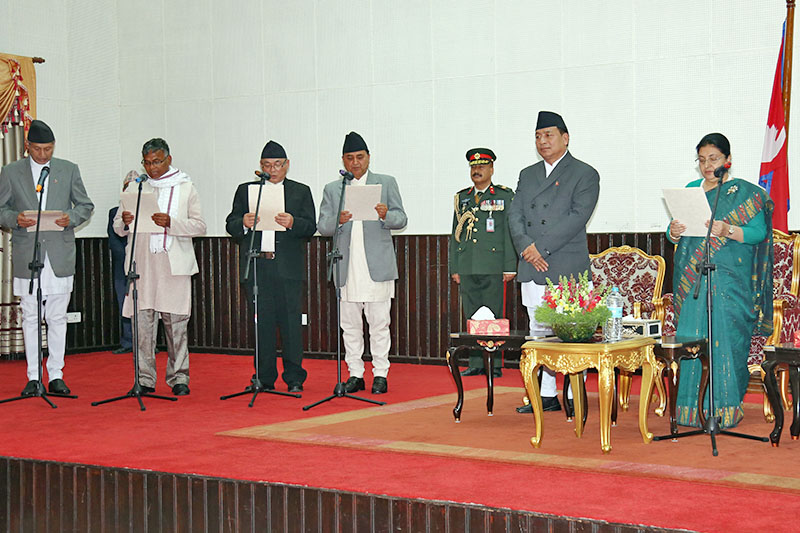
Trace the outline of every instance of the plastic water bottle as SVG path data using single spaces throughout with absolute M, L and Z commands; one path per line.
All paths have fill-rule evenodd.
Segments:
M 604 339 L 607 343 L 622 340 L 622 327 L 623 305 L 623 299 L 619 291 L 619 287 L 614 286 L 611 293 L 607 298 L 606 305 L 611 312 L 611 316 L 607 321 L 604 331 Z

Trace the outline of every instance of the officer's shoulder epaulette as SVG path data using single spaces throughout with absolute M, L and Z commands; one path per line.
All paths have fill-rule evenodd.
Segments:
M 514 190 L 509 187 L 502 185 L 495 185 L 495 187 L 504 191 L 509 192 L 514 192 L 512 191 Z
M 468 186 L 470 187 L 465 187 L 465 188 L 461 190 L 456 193 L 458 195 L 469 192 L 472 188 L 472 186 Z

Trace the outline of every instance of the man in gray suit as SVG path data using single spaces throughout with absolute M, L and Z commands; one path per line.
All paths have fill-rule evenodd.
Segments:
M 42 202 L 43 210 L 62 212 L 54 223 L 64 229 L 59 231 L 42 231 L 39 236 L 40 246 L 40 260 L 44 265 L 39 277 L 44 303 L 42 315 L 46 318 L 48 351 L 47 368 L 50 393 L 69 394 L 70 390 L 63 380 L 64 355 L 66 340 L 66 313 L 73 285 L 76 255 L 74 228 L 88 219 L 94 207 L 86 192 L 77 165 L 65 160 L 53 158 L 55 139 L 52 131 L 43 121 L 33 120 L 26 141 L 26 149 L 29 156 L 5 166 L 0 173 L 0 225 L 12 229 L 12 262 L 14 295 L 21 297 L 23 335 L 26 353 L 28 382 L 22 392 L 23 397 L 34 395 L 39 387 L 38 362 L 38 316 L 36 289 L 29 295 L 30 264 L 35 244 L 33 227 L 36 223 L 39 195 L 43 195 Z
M 599 174 L 593 167 L 573 157 L 568 151 L 569 133 L 561 116 L 553 112 L 541 111 L 538 116 L 535 135 L 537 151 L 544 160 L 521 170 L 515 195 L 509 215 L 509 225 L 513 241 L 519 256 L 517 280 L 522 284 L 522 301 L 528 311 L 531 334 L 547 329 L 547 325 L 536 323 L 534 316 L 535 308 L 540 305 L 545 291 L 547 278 L 557 284 L 560 276 L 575 276 L 587 270 L 591 274 L 586 232 L 586 225 L 594 210 L 599 196 Z M 555 374 L 545 368 L 541 385 L 543 410 L 556 411 L 561 408 L 556 395 Z M 520 412 L 532 412 L 529 405 L 516 409 Z
M 394 281 L 399 277 L 391 230 L 405 228 L 407 220 L 396 180 L 391 176 L 372 173 L 368 170 L 370 158 L 368 147 L 362 137 L 357 132 L 350 132 L 345 139 L 342 158 L 345 169 L 353 175 L 349 187 L 381 184 L 381 200 L 375 207 L 379 220 L 353 221 L 350 211 L 337 212 L 342 183 L 339 179 L 325 186 L 317 229 L 324 236 L 333 236 L 335 231 L 340 232 L 338 246 L 343 256 L 339 266 L 341 294 L 341 323 L 347 363 L 350 376 L 345 385 L 346 392 L 350 393 L 365 389 L 363 355 L 364 351 L 363 314 L 368 321 L 373 369 L 372 394 L 380 394 L 388 391 L 387 377 L 390 364 L 388 357 L 391 341 L 389 332 L 391 300 L 394 296 Z

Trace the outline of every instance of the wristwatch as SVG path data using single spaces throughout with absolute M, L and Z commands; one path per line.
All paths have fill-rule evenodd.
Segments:
M 729 229 L 727 233 L 729 235 L 727 236 L 732 236 L 734 233 L 734 227 L 733 225 L 729 225 Z

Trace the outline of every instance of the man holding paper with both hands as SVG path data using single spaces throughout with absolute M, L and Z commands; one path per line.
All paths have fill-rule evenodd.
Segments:
M 199 271 L 191 238 L 205 234 L 206 224 L 202 217 L 198 192 L 187 174 L 173 167 L 169 147 L 164 139 L 154 138 L 144 144 L 142 150 L 142 163 L 148 176 L 141 176 L 142 197 L 139 215 L 138 233 L 134 258 L 138 275 L 138 335 L 139 381 L 144 392 L 154 392 L 157 379 L 155 363 L 155 328 L 159 313 L 165 328 L 168 352 L 166 381 L 175 396 L 189 395 L 189 358 L 187 329 L 191 311 L 191 276 Z M 136 192 L 125 194 L 113 223 L 114 231 L 121 236 L 127 236 L 134 228 L 134 214 L 136 210 Z M 130 318 L 134 314 L 130 289 L 123 305 L 123 315 Z M 129 238 L 126 248 L 126 270 L 130 262 L 133 238 Z M 145 212 L 155 211 L 148 218 L 141 215 Z
M 269 180 L 264 183 L 260 208 L 261 213 L 265 213 L 265 206 L 272 206 L 272 220 L 256 216 L 255 209 L 259 181 L 240 184 L 235 194 L 231 213 L 226 217 L 226 230 L 239 245 L 240 282 L 246 286 L 251 302 L 253 285 L 252 277 L 254 270 L 250 268 L 250 279 L 243 279 L 249 257 L 250 234 L 255 225 L 256 233 L 253 245 L 259 252 L 257 259 L 258 295 L 258 378 L 265 389 L 272 390 L 277 378 L 276 327 L 281 329 L 283 369 L 282 378 L 292 393 L 301 393 L 307 373 L 302 367 L 302 287 L 305 276 L 305 243 L 316 231 L 315 207 L 309 187 L 286 177 L 290 167 L 290 162 L 283 147 L 275 141 L 269 141 L 262 150 L 259 167 Z
M 87 194 L 77 165 L 69 161 L 52 157 L 55 144 L 54 134 L 46 123 L 33 119 L 26 140 L 26 149 L 29 156 L 5 166 L 0 173 L 0 225 L 12 229 L 12 261 L 14 294 L 21 298 L 23 333 L 26 354 L 28 382 L 22 392 L 22 397 L 36 394 L 38 379 L 38 302 L 35 284 L 33 293 L 29 294 L 30 267 L 35 244 L 36 211 L 41 193 L 43 210 L 59 211 L 53 223 L 62 230 L 42 231 L 39 236 L 41 247 L 40 259 L 44 266 L 39 277 L 46 310 L 43 314 L 48 326 L 48 356 L 46 368 L 49 380 L 48 390 L 52 393 L 69 394 L 70 390 L 63 380 L 63 371 L 67 324 L 66 313 L 73 286 L 76 254 L 74 228 L 88 219 L 94 206 Z
M 372 173 L 369 169 L 370 155 L 366 142 L 357 132 L 350 132 L 344 140 L 342 160 L 350 181 L 346 196 L 357 187 L 381 186 L 380 201 L 374 205 L 374 219 L 354 217 L 346 204 L 343 212 L 337 213 L 342 184 L 342 179 L 325 185 L 318 224 L 320 235 L 332 237 L 335 231 L 340 232 L 338 244 L 343 257 L 339 265 L 339 283 L 341 287 L 341 321 L 346 360 L 350 376 L 345 385 L 346 392 L 351 393 L 365 389 L 364 375 L 365 367 L 362 358 L 364 353 L 363 314 L 368 321 L 373 369 L 372 394 L 379 394 L 388 392 L 387 376 L 390 365 L 388 355 L 392 340 L 389 333 L 391 304 L 395 289 L 394 281 L 399 277 L 391 230 L 405 228 L 407 220 L 396 180 L 392 176 Z

